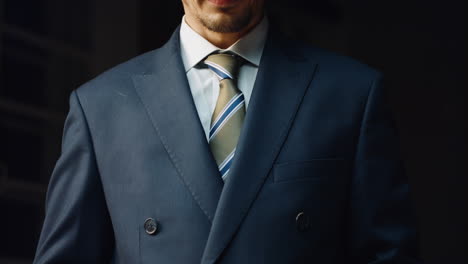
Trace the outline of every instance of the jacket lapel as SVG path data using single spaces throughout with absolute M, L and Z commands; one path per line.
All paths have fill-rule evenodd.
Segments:
M 180 54 L 179 29 L 177 29 L 167 44 L 157 51 L 152 59 L 153 66 L 147 72 L 140 75 L 134 75 L 133 79 L 136 91 L 145 107 L 157 134 L 180 177 L 202 210 L 210 221 L 213 219 L 223 184 L 215 161 L 212 155 L 191 94 Z
M 300 47 L 293 47 L 274 33 L 270 32 L 262 58 L 253 91 L 234 159 L 219 200 L 217 209 L 202 259 L 203 264 L 214 264 L 234 236 L 242 221 L 248 212 L 251 205 L 262 186 L 287 135 L 303 97 L 312 78 L 316 64 L 305 59 L 300 53 Z

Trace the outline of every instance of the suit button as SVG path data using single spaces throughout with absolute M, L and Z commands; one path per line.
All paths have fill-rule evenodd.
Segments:
M 157 222 L 152 218 L 149 218 L 145 220 L 144 224 L 144 228 L 147 234 L 152 235 L 153 235 L 157 232 L 158 226 Z
M 303 232 L 307 231 L 310 227 L 310 219 L 308 215 L 303 212 L 300 212 L 296 217 L 296 225 L 297 229 L 299 232 Z

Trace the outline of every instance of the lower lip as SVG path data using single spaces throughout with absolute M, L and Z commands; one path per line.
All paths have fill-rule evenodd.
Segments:
M 238 0 L 207 0 L 210 2 L 215 5 L 220 6 L 226 6 L 232 4 Z

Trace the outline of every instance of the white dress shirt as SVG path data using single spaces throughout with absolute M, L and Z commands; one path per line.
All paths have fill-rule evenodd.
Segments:
M 220 49 L 208 41 L 191 28 L 185 21 L 185 15 L 181 22 L 180 34 L 181 54 L 189 85 L 200 120 L 205 132 L 208 141 L 212 115 L 214 111 L 219 93 L 219 80 L 211 70 L 205 67 L 199 67 L 202 60 L 208 55 L 218 50 L 221 52 L 230 51 L 242 57 L 247 61 L 240 67 L 237 79 L 237 86 L 244 96 L 245 100 L 245 106 L 247 111 L 263 50 L 266 38 L 268 27 L 268 22 L 265 15 L 260 23 L 247 34 L 232 45 L 226 49 Z

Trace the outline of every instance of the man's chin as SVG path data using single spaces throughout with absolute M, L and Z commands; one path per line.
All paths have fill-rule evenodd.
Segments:
M 227 14 L 215 14 L 208 17 L 203 17 L 199 19 L 202 24 L 208 29 L 214 32 L 223 33 L 233 33 L 240 32 L 247 27 L 250 21 L 250 16 L 246 15 L 235 17 L 231 15 Z

